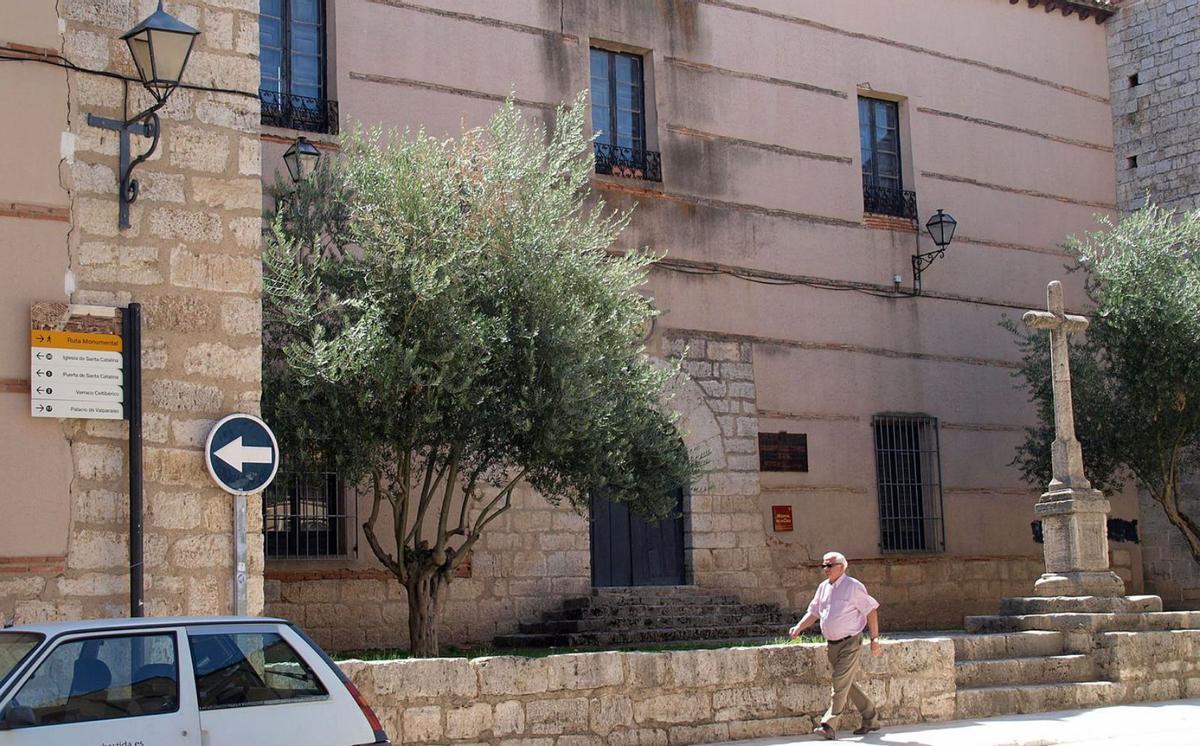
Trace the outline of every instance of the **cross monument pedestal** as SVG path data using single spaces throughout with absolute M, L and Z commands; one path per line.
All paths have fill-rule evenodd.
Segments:
M 1035 507 L 1035 513 L 1042 519 L 1043 541 L 1046 571 L 1034 584 L 1035 596 L 1124 596 L 1124 581 L 1110 569 L 1106 520 L 1111 506 L 1101 492 L 1092 488 L 1084 473 L 1081 449 L 1074 430 L 1067 334 L 1087 329 L 1089 322 L 1085 317 L 1065 314 L 1061 282 L 1053 281 L 1047 285 L 1048 311 L 1027 311 L 1023 316 L 1024 323 L 1032 329 L 1049 329 L 1051 340 L 1051 362 L 1056 436 L 1052 448 L 1052 479 Z

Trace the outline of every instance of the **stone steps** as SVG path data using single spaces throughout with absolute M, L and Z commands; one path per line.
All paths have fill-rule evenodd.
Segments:
M 692 614 L 651 615 L 643 614 L 609 618 L 590 617 L 582 619 L 544 619 L 538 622 L 520 623 L 519 633 L 577 633 L 615 631 L 630 631 L 644 629 L 735 626 L 753 625 L 774 628 L 781 637 L 795 621 L 791 616 L 778 611 L 758 612 L 744 612 L 733 606 L 729 612 L 704 612 Z
M 1064 635 L 1057 631 L 1028 631 L 1022 632 L 990 634 L 958 635 L 951 638 L 954 644 L 956 661 L 975 661 L 997 659 L 1061 655 L 1064 651 Z
M 721 615 L 744 614 L 763 614 L 780 613 L 779 607 L 771 604 L 702 603 L 668 604 L 617 606 L 604 605 L 600 606 L 564 608 L 545 612 L 542 617 L 547 621 L 572 621 L 599 620 L 611 622 L 628 619 L 657 618 L 669 616 L 676 617 L 708 614 Z
M 595 589 L 589 596 L 565 600 L 561 608 L 545 612 L 539 621 L 520 623 L 517 633 L 496 637 L 497 647 L 581 647 L 624 646 L 682 642 L 760 641 L 784 636 L 797 617 L 772 604 L 741 604 L 730 594 L 688 586 L 647 587 Z
M 1120 702 L 1123 697 L 1125 689 L 1121 683 L 1104 681 L 1086 681 L 1069 683 L 996 686 L 960 689 L 957 694 L 955 719 L 976 719 L 1009 714 L 1021 714 L 1085 708 Z
M 1094 663 L 1088 655 L 1074 654 L 1010 658 L 956 662 L 955 667 L 956 684 L 960 690 L 1008 685 L 1057 684 L 1093 681 L 1096 676 Z
M 494 644 L 498 647 L 593 647 L 622 646 L 682 642 L 759 642 L 784 636 L 787 630 L 780 630 L 779 625 L 738 625 L 734 626 L 672 628 L 663 628 L 632 630 L 617 630 L 605 632 L 549 633 L 522 633 L 495 637 Z
M 1096 632 L 1119 631 L 1140 631 L 1200 628 L 1200 611 L 1182 611 L 1181 612 L 1063 613 L 1008 615 L 968 616 L 965 620 L 965 630 L 970 633 L 1014 632 L 1031 630 Z

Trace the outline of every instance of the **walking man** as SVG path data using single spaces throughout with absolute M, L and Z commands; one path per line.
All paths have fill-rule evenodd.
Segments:
M 848 562 L 840 552 L 829 552 L 823 556 L 822 568 L 827 577 L 818 587 L 805 615 L 789 632 L 792 639 L 819 620 L 822 634 L 827 639 L 827 654 L 832 670 L 832 692 L 831 703 L 814 732 L 822 734 L 828 740 L 835 740 L 837 724 L 849 698 L 862 715 L 862 724 L 853 734 L 860 735 L 879 730 L 878 713 L 874 704 L 856 682 L 864 627 L 869 627 L 871 656 L 881 655 L 877 609 L 879 605 L 860 581 L 846 574 Z

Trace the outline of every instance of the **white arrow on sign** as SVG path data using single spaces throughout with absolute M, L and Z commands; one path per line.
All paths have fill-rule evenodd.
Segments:
M 243 465 L 247 463 L 273 463 L 273 449 L 269 447 L 244 446 L 241 435 L 232 441 L 214 452 L 214 455 L 239 472 L 243 471 Z

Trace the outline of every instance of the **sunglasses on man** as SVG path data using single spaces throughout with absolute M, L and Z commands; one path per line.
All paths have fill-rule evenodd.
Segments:
M 828 569 L 839 566 L 841 564 L 839 563 L 822 563 L 821 567 L 827 569 Z

